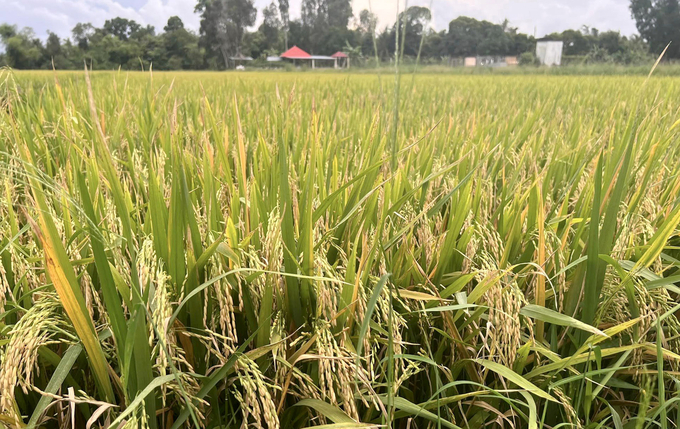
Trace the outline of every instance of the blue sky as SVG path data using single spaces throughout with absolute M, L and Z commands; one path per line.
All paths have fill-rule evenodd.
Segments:
M 586 25 L 603 30 L 616 30 L 627 36 L 637 31 L 628 9 L 629 0 L 409 0 L 408 5 L 432 6 L 434 29 L 441 30 L 447 28 L 448 22 L 461 14 L 498 23 L 507 18 L 512 25 L 527 33 L 539 36 L 552 32 Z M 48 29 L 63 37 L 69 37 L 71 28 L 78 22 L 90 22 L 96 26 L 102 25 L 105 20 L 117 16 L 133 19 L 143 24 L 152 24 L 160 31 L 170 16 L 179 15 L 187 27 L 198 30 L 199 17 L 193 13 L 195 0 L 0 0 L 0 21 L 34 28 L 37 36 L 44 39 Z M 353 9 L 356 15 L 363 9 L 371 8 L 379 18 L 381 27 L 392 23 L 397 13 L 397 2 L 393 0 L 352 0 Z M 292 15 L 298 17 L 301 0 L 290 0 Z M 259 11 L 272 0 L 255 0 Z M 262 18 L 258 12 L 258 22 Z

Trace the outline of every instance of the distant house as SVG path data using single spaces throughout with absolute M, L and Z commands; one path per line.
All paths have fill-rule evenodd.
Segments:
M 322 64 L 328 64 L 332 61 L 335 68 L 338 68 L 338 60 L 345 60 L 346 67 L 349 67 L 349 57 L 345 54 L 341 52 L 337 52 L 331 56 L 317 55 L 312 55 L 296 46 L 292 47 L 278 57 L 271 56 L 266 58 L 268 62 L 278 62 L 284 60 L 291 60 L 296 66 L 299 60 L 301 62 L 309 62 L 311 68 L 315 69 L 319 62 Z
M 515 66 L 519 65 L 519 62 L 517 57 L 515 56 L 507 56 L 505 59 L 507 66 Z
M 240 70 L 244 69 L 244 64 L 250 61 L 253 61 L 253 58 L 249 56 L 243 56 L 245 55 L 239 53 L 238 55 L 229 58 L 230 62 L 231 60 L 236 68 Z
M 279 56 L 268 56 L 267 59 L 268 62 L 280 62 L 284 60 L 291 60 L 296 65 L 298 60 L 304 61 L 311 60 L 311 55 L 298 47 L 294 46 L 289 49 L 283 53 Z
M 517 65 L 518 63 L 517 57 L 509 56 L 479 55 L 475 57 L 465 57 L 462 64 L 466 67 L 489 67 L 493 68 L 513 66 Z
M 311 60 L 311 55 L 300 48 L 296 46 L 294 46 L 289 49 L 279 56 L 284 59 L 297 60 Z
M 336 68 L 340 67 L 349 68 L 350 66 L 350 59 L 348 55 L 340 51 L 337 52 L 330 56 L 335 59 L 335 62 L 334 67 Z
M 563 41 L 538 41 L 536 47 L 536 56 L 539 61 L 541 65 L 551 66 L 555 65 L 557 66 L 561 65 L 561 61 L 563 48 Z

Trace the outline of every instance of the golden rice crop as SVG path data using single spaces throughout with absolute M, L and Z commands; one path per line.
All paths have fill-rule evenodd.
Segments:
M 680 310 L 680 168 L 680 82 L 673 78 L 529 76 L 408 76 L 399 84 L 383 76 L 321 73 L 233 73 L 1 72 L 0 81 L 0 427 L 297 428 L 323 426 L 328 428 L 629 427 L 672 427 L 679 417 Z

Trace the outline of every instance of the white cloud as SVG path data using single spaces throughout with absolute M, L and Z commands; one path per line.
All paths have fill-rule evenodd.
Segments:
M 450 21 L 459 16 L 467 16 L 499 23 L 507 18 L 512 26 L 518 27 L 522 32 L 539 36 L 556 31 L 562 31 L 570 28 L 579 29 L 583 24 L 603 30 L 620 30 L 622 34 L 629 35 L 636 32 L 635 26 L 628 9 L 629 0 L 409 0 L 408 5 L 431 6 L 434 28 L 439 31 L 447 28 Z M 396 1 L 373 0 L 353 0 L 353 8 L 356 15 L 363 9 L 369 9 L 369 1 L 373 11 L 379 18 L 381 26 L 390 25 L 394 22 L 397 11 Z M 400 10 L 403 10 L 404 4 L 402 0 Z
M 458 16 L 463 15 L 498 23 L 507 18 L 513 26 L 519 27 L 520 31 L 541 36 L 547 33 L 586 25 L 603 30 L 619 30 L 626 35 L 636 33 L 635 26 L 628 9 L 629 0 L 408 0 L 408 5 L 432 6 L 434 28 L 438 30 L 447 29 L 449 21 Z M 152 24 L 160 32 L 170 16 L 179 15 L 189 29 L 199 30 L 199 17 L 193 12 L 195 0 L 0 0 L 0 21 L 34 28 L 38 37 L 45 38 L 48 29 L 63 37 L 69 37 L 71 29 L 77 22 L 89 22 L 96 26 L 101 26 L 105 20 L 118 16 L 133 19 L 142 24 Z M 354 12 L 357 16 L 362 9 L 371 9 L 378 16 L 381 27 L 393 24 L 397 13 L 397 2 L 393 0 L 352 0 Z M 301 0 L 290 0 L 291 17 L 299 17 Z M 254 0 L 259 12 L 273 0 Z M 401 0 L 400 9 L 405 5 Z M 261 17 L 258 13 L 258 24 Z
M 169 17 L 174 16 L 179 16 L 187 27 L 197 30 L 199 26 L 199 16 L 193 12 L 195 4 L 193 1 L 181 0 L 149 0 L 138 10 L 146 23 L 153 25 L 160 31 L 165 25 Z
M 101 25 L 107 19 L 117 16 L 124 17 L 141 21 L 141 16 L 133 7 L 126 7 L 113 0 L 54 0 L 50 1 L 40 0 L 0 0 L 0 8 L 3 12 L 2 19 L 6 23 L 16 24 L 20 27 L 28 26 L 33 28 L 39 37 L 44 38 L 48 29 L 63 37 L 68 37 L 73 26 L 79 22 L 90 22 L 96 25 Z
M 144 25 L 151 24 L 160 32 L 170 16 L 177 15 L 181 17 L 187 27 L 197 29 L 199 24 L 199 16 L 193 13 L 194 5 L 192 1 L 176 0 L 149 0 L 133 2 L 138 4 L 124 5 L 120 2 L 115 0 L 0 0 L 1 21 L 17 25 L 21 27 L 28 26 L 34 29 L 38 37 L 45 38 L 47 30 L 53 31 L 62 37 L 70 37 L 71 30 L 78 22 L 89 22 L 96 26 L 102 26 L 105 20 L 117 17 L 132 19 Z

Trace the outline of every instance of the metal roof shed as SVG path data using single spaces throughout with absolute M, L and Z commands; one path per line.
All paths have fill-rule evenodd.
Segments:
M 563 47 L 563 41 L 538 41 L 536 45 L 536 56 L 539 60 L 542 65 L 552 66 L 555 65 L 560 66 L 561 62 Z
M 334 61 L 336 64 L 337 62 L 336 58 L 331 56 L 315 55 L 311 55 L 300 48 L 296 46 L 294 46 L 288 50 L 280 55 L 280 59 L 281 58 L 289 59 L 294 61 L 299 60 L 304 60 L 311 61 L 312 68 L 315 68 L 316 64 L 316 61 Z
M 229 57 L 229 60 L 233 62 L 234 66 L 235 67 L 239 67 L 243 68 L 243 64 L 244 62 L 253 61 L 253 58 L 249 56 L 243 56 L 245 55 L 239 53 L 235 56 Z

